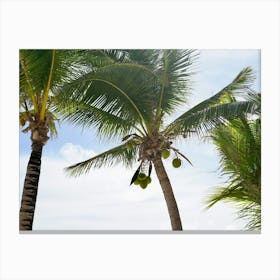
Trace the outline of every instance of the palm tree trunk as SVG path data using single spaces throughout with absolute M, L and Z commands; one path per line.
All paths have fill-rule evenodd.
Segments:
M 27 167 L 26 177 L 25 178 L 20 211 L 20 230 L 32 230 L 35 208 L 37 196 L 41 165 L 41 158 L 43 146 L 43 143 L 35 141 L 32 144 L 32 150 L 29 161 Z
M 163 164 L 161 157 L 154 159 L 153 162 L 157 176 L 159 180 L 167 205 L 172 227 L 172 230 L 176 230 L 179 231 L 183 230 L 182 227 L 180 215 L 174 195 L 171 184 Z

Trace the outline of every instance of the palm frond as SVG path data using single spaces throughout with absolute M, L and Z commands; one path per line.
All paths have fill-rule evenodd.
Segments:
M 220 128 L 213 132 L 212 139 L 217 148 L 221 158 L 220 162 L 222 174 L 229 176 L 229 181 L 235 184 L 240 184 L 245 191 L 251 196 L 252 202 L 261 203 L 261 132 L 258 119 L 250 121 L 242 119 L 244 120 L 236 120 L 232 121 L 226 126 Z
M 71 80 L 75 77 L 84 72 L 82 64 L 79 61 L 78 51 L 74 50 L 42 50 L 22 49 L 20 52 L 20 106 L 26 110 L 27 104 L 30 111 L 34 109 L 36 121 L 44 121 L 45 117 L 50 114 L 53 100 L 53 94 L 56 88 Z M 51 131 L 55 132 L 53 125 Z
M 253 103 L 248 101 L 238 101 L 236 102 L 230 103 L 213 106 L 198 111 L 191 114 L 186 113 L 179 118 L 174 122 L 169 125 L 165 131 L 165 135 L 189 135 L 189 131 L 193 135 L 194 133 L 199 135 L 207 133 L 220 125 L 225 124 L 227 120 L 233 119 L 245 114 L 254 114 L 257 106 Z
M 158 74 L 160 70 L 161 64 L 161 62 L 162 50 L 156 49 L 129 49 L 124 51 L 128 52 L 127 53 L 128 55 L 128 60 L 132 63 L 139 65 L 142 65 L 149 69 L 155 74 Z
M 35 94 L 40 94 L 44 91 L 47 86 L 49 78 L 49 74 L 52 66 L 53 68 L 53 73 L 52 73 L 50 89 L 52 90 L 56 87 L 76 76 L 81 70 L 78 66 L 78 59 L 77 53 L 73 50 L 55 50 L 55 54 L 53 66 L 52 63 L 53 50 L 26 50 L 22 49 L 20 52 L 20 63 L 21 67 L 20 76 L 20 87 L 21 91 L 25 92 L 29 92 L 30 88 L 27 84 L 29 81 Z
M 253 230 L 261 230 L 261 206 L 257 204 L 253 203 L 249 203 L 244 205 L 240 205 L 240 209 L 238 213 L 238 218 L 247 220 L 247 224 L 245 225 L 245 229 L 248 230 L 252 231 Z
M 136 131 L 140 132 L 140 135 L 144 133 L 139 126 L 139 129 L 135 120 L 123 114 L 118 114 L 118 112 L 111 113 L 106 111 L 106 110 L 95 107 L 82 101 L 73 100 L 73 99 L 64 100 L 57 97 L 57 99 L 64 102 L 57 102 L 57 105 L 55 109 L 57 113 L 61 116 L 62 120 L 66 120 L 69 121 L 75 125 L 81 126 L 85 128 L 96 128 L 99 136 L 104 137 L 108 139 L 115 137 L 123 137 L 123 136 Z
M 161 49 L 153 50 L 149 49 L 147 50 L 128 50 L 129 59 L 134 63 L 139 65 L 143 65 L 152 71 L 158 78 L 159 85 L 156 89 L 157 91 L 156 98 L 157 96 L 156 104 L 158 115 L 162 112 L 169 114 L 173 112 L 176 107 L 184 103 L 188 94 L 189 94 L 191 87 L 191 78 L 193 74 L 193 67 L 198 54 L 195 50 L 182 50 L 178 49 L 168 50 Z
M 248 113 L 252 113 L 252 109 L 254 109 L 254 113 L 257 111 L 258 107 L 255 102 L 249 102 L 252 100 L 248 100 L 248 107 L 246 107 L 246 103 L 237 103 L 234 96 L 242 93 L 245 97 L 249 87 L 254 79 L 254 75 L 251 68 L 247 67 L 242 70 L 232 82 L 216 94 L 205 100 L 192 108 L 180 116 L 176 119 L 170 124 L 166 127 L 165 132 L 167 134 L 187 133 L 189 130 L 193 130 L 198 124 L 198 131 L 204 128 L 205 129 L 212 128 L 221 123 L 226 119 L 236 117 L 240 112 L 241 114 Z M 233 103 L 236 105 L 229 105 L 225 104 L 225 100 L 228 103 Z M 246 110 L 242 112 L 242 108 Z M 216 107 L 213 110 L 212 107 Z M 227 108 L 231 110 L 227 111 Z
M 207 200 L 208 208 L 212 206 L 219 201 L 231 202 L 239 209 L 238 214 L 238 218 L 243 218 L 249 220 L 245 228 L 254 229 L 259 229 L 261 222 L 261 149 L 261 134 L 260 119 L 248 119 L 243 116 L 238 119 L 232 120 L 225 125 L 218 128 L 213 131 L 211 137 L 220 155 L 220 168 L 221 174 L 227 176 L 227 186 L 215 188 L 209 196 Z
M 66 172 L 73 176 L 78 176 L 84 173 L 88 173 L 91 168 L 100 168 L 106 166 L 111 166 L 115 165 L 119 163 L 123 163 L 127 167 L 131 167 L 136 160 L 137 153 L 138 147 L 133 140 L 130 140 L 125 143 L 116 147 L 106 151 L 87 160 L 73 165 L 66 168 Z
M 234 207 L 238 209 L 237 214 L 238 219 L 242 219 L 247 220 L 247 224 L 245 226 L 245 230 L 257 230 L 261 229 L 261 205 L 251 200 L 251 198 L 245 190 L 241 186 L 237 187 L 218 187 L 214 189 L 212 194 L 208 196 L 206 202 L 207 206 L 205 207 L 209 208 L 213 207 L 216 203 L 222 201 L 233 204 Z
M 213 189 L 211 194 L 208 196 L 206 200 L 207 208 L 214 206 L 217 202 L 221 201 L 234 202 L 240 203 L 245 201 L 250 202 L 255 202 L 252 199 L 244 189 L 241 184 L 236 184 L 238 185 L 232 185 L 225 187 L 217 187 Z
M 125 119 L 129 116 L 130 119 L 133 119 L 143 126 L 149 126 L 155 106 L 156 95 L 153 95 L 157 86 L 156 80 L 157 78 L 147 69 L 140 65 L 128 64 L 113 64 L 95 70 L 81 77 L 61 88 L 58 95 L 62 96 L 62 98 L 71 98 L 78 101 L 106 111 Z
M 195 50 L 162 50 L 161 65 L 159 71 L 158 76 L 161 82 L 161 89 L 159 101 L 158 106 L 159 112 L 163 111 L 169 114 L 176 108 L 184 103 L 192 87 L 191 79 L 194 73 L 193 70 L 194 62 L 198 55 Z

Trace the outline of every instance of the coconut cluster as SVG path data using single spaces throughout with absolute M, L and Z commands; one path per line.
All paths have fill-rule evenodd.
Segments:
M 145 189 L 152 181 L 150 176 L 152 171 L 152 162 L 155 160 L 160 158 L 167 159 L 170 155 L 171 149 L 175 153 L 175 157 L 172 162 L 172 166 L 175 168 L 179 168 L 182 164 L 182 162 L 179 155 L 185 158 L 179 151 L 171 146 L 172 142 L 167 138 L 160 134 L 156 135 L 143 137 L 133 134 L 134 135 L 129 135 L 123 138 L 123 140 L 127 140 L 133 136 L 134 138 L 130 139 L 127 143 L 128 150 L 131 141 L 139 141 L 140 148 L 139 149 L 139 161 L 141 161 L 140 165 L 136 171 L 133 176 L 130 184 L 138 185 L 142 188 Z M 144 167 L 149 164 L 147 175 L 145 174 L 147 170 L 148 169 Z M 138 137 L 134 137 L 135 135 Z
M 152 180 L 151 181 L 151 177 L 146 175 L 147 174 L 141 173 L 139 173 L 136 180 L 134 182 L 135 185 L 140 185 L 140 187 L 144 189 L 146 188 L 148 184 L 150 184 Z

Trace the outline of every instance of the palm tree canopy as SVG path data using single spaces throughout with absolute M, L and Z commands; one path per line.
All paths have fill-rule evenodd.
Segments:
M 91 106 L 91 112 L 97 109 L 99 110 L 99 118 L 102 110 L 112 115 L 111 125 L 106 134 L 123 136 L 120 126 L 119 117 L 123 120 L 124 127 L 123 131 L 127 131 L 127 127 L 124 123 L 128 122 L 130 126 L 136 127 L 144 133 L 152 133 L 156 126 L 160 125 L 161 114 L 167 113 L 170 114 L 180 104 L 184 103 L 189 92 L 190 84 L 190 78 L 192 74 L 192 65 L 196 55 L 195 51 L 187 50 L 131 50 L 127 51 L 127 59 L 123 62 L 116 62 L 103 66 L 94 68 L 88 73 L 64 87 L 60 88 L 60 96 L 64 97 L 67 96 L 69 103 L 65 105 L 66 110 L 61 112 L 64 117 L 79 124 L 83 123 L 83 112 L 69 111 L 69 104 L 77 102 L 80 104 L 86 104 L 88 110 Z M 105 123 L 108 116 L 109 115 L 105 115 Z M 92 125 L 97 125 L 94 121 Z
M 56 88 L 70 81 L 78 76 L 78 74 L 83 73 L 83 64 L 79 61 L 81 57 L 79 51 L 73 50 L 29 50 L 22 49 L 19 54 L 20 58 L 20 122 L 23 127 L 27 121 L 31 124 L 47 123 L 46 124 L 52 135 L 56 134 L 55 122 L 56 117 L 51 109 L 55 102 L 56 102 L 54 94 Z M 22 131 L 26 132 L 30 130 L 32 125 Z
M 226 96 L 237 96 L 248 95 L 250 91 L 249 87 L 254 79 L 253 71 L 249 68 L 243 69 L 232 82 L 216 94 L 184 113 L 168 125 L 163 128 L 163 120 L 166 115 L 170 115 L 178 106 L 184 104 L 191 90 L 191 79 L 194 72 L 193 65 L 198 54 L 192 50 L 119 50 L 120 54 L 116 57 L 117 51 L 112 51 L 104 63 L 103 58 L 95 59 L 86 73 L 64 86 L 57 89 L 57 97 L 65 101 L 57 108 L 62 117 L 76 124 L 91 127 L 96 127 L 99 134 L 107 138 L 120 137 L 124 139 L 124 146 L 129 141 L 131 146 L 138 147 L 139 156 L 138 160 L 143 160 L 143 149 L 147 150 L 149 145 L 159 149 L 164 146 L 180 152 L 170 145 L 170 140 L 182 135 L 200 134 L 208 131 L 223 123 L 228 119 L 235 118 L 244 112 L 251 113 L 257 110 L 255 103 L 248 100 L 239 101 L 233 100 L 224 102 Z M 89 166 L 101 167 L 96 162 L 100 163 L 100 158 L 111 160 L 116 151 L 112 149 L 84 162 L 73 166 L 68 169 L 74 176 L 89 170 Z M 124 164 L 131 164 L 137 160 L 135 157 L 128 157 Z M 121 144 L 119 152 L 124 151 Z M 109 52 L 105 50 L 103 54 Z M 146 152 L 145 156 L 149 158 Z

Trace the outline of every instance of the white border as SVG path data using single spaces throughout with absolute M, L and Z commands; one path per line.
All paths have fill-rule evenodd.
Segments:
M 146 1 L 142 2 L 110 1 L 59 1 L 21 1 L 1 1 L 1 205 L 1 279 L 175 279 L 279 279 L 279 185 L 279 73 L 279 1 Z M 263 134 L 263 224 L 262 235 L 107 235 L 45 235 L 19 235 L 18 230 L 18 171 L 17 97 L 18 85 L 17 68 L 19 48 L 52 48 L 98 48 L 103 47 L 148 48 L 260 48 L 262 52 Z

